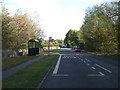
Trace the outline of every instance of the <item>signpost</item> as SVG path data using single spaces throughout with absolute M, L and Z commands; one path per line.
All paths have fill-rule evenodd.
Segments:
M 52 37 L 49 37 L 48 49 L 49 52 L 50 50 L 50 42 L 52 39 Z

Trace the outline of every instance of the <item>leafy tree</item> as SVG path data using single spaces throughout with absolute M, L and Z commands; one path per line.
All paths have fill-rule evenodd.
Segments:
M 36 25 L 38 24 L 36 23 L 40 23 L 38 22 L 37 21 L 33 19 L 33 20 L 26 14 L 22 14 L 20 10 L 17 10 L 15 14 L 16 15 L 11 16 L 7 9 L 4 7 L 2 7 L 2 13 L 0 15 L 2 18 L 2 43 L 3 49 L 13 49 L 17 51 L 20 49 L 26 49 L 28 45 L 28 40 L 33 39 L 38 39 L 36 38 L 40 39 L 41 36 L 42 38 L 44 34 L 40 27 Z
M 26 14 L 22 15 L 16 15 L 13 17 L 14 21 L 14 23 L 15 23 L 17 27 L 15 29 L 16 33 L 15 36 L 16 38 L 14 40 L 14 44 L 16 45 L 14 49 L 18 50 L 21 49 L 27 48 L 27 44 L 28 40 L 37 38 L 35 36 L 35 28 L 32 24 L 32 21 L 29 19 L 28 18 Z
M 118 16 L 119 14 L 118 19 L 118 26 L 117 24 L 118 28 L 118 51 L 120 54 L 120 39 L 119 41 L 120 35 L 120 0 L 118 3 L 119 7 L 118 8 L 119 13 Z
M 64 41 L 61 39 L 57 39 L 53 41 L 53 44 L 57 46 L 58 47 L 64 44 Z
M 115 10 L 111 7 L 106 5 L 107 4 L 103 4 L 99 6 L 97 5 L 92 8 L 88 9 L 87 9 L 84 23 L 81 28 L 83 38 L 86 44 L 86 49 L 90 51 L 94 51 L 106 53 L 115 52 L 117 48 L 117 33 L 115 29 L 114 30 L 115 20 L 113 17 L 114 16 L 110 14 L 112 13 L 113 15 L 114 11 Z M 112 9 L 113 11 L 111 11 Z M 112 12 L 109 12 L 110 11 Z
M 65 40 L 64 39 L 65 45 L 66 43 L 68 47 L 71 47 L 75 46 L 79 47 L 80 45 L 81 42 L 82 44 L 81 33 L 79 31 L 70 29 L 66 35 Z
M 4 49 L 8 49 L 13 48 L 13 44 L 14 36 L 15 33 L 14 30 L 16 26 L 13 22 L 12 18 L 9 16 L 9 14 L 8 9 L 7 9 L 4 7 L 2 7 L 2 12 L 0 16 L 1 16 L 2 20 L 2 48 Z

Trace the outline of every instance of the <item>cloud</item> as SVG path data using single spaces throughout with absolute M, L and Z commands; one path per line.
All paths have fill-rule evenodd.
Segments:
M 26 10 L 31 14 L 34 16 L 36 14 L 33 12 L 37 12 L 40 16 L 41 17 L 37 19 L 42 19 L 42 21 L 40 20 L 40 23 L 42 27 L 46 33 L 47 35 L 46 39 L 51 36 L 52 37 L 55 39 L 60 38 L 60 39 L 64 39 L 65 35 L 69 29 L 75 29 L 79 30 L 79 29 L 82 24 L 82 23 L 84 16 L 85 10 L 88 6 L 92 6 L 94 4 L 100 3 L 104 1 L 105 0 L 6 0 L 6 5 L 10 8 L 11 12 L 15 12 L 16 9 L 21 8 L 21 10 L 26 11 Z

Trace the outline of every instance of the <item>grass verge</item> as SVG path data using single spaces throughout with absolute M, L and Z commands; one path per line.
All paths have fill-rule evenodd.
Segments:
M 60 54 L 62 52 L 58 50 L 60 49 L 55 49 L 53 50 L 48 51 L 48 50 L 40 53 L 41 55 L 50 54 L 55 54 L 53 55 L 57 54 Z
M 31 60 L 38 57 L 39 56 L 15 56 L 17 57 L 13 57 L 2 59 L 2 71 L 6 70 L 21 64 L 23 63 Z
M 59 51 L 55 51 L 51 54 L 61 54 L 61 52 Z
M 115 60 L 119 60 L 120 56 L 120 53 L 114 54 L 111 53 L 111 54 L 106 55 L 102 53 L 92 52 L 87 52 L 90 54 L 101 56 Z
M 46 57 L 41 59 L 41 60 L 34 63 L 23 69 L 19 71 L 15 74 L 9 77 L 4 80 L 3 81 L 2 86 L 3 84 L 3 89 L 6 88 L 36 88 L 37 86 L 42 80 L 45 75 L 48 71 L 51 66 L 55 61 L 58 57 L 59 56 L 46 56 Z
M 45 52 L 40 52 L 40 55 L 45 55 L 51 53 L 48 51 L 43 51 Z

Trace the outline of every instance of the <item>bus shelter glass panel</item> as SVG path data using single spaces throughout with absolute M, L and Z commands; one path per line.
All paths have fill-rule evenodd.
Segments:
M 39 54 L 39 41 L 37 40 L 29 40 L 28 43 L 28 54 L 29 56 Z

